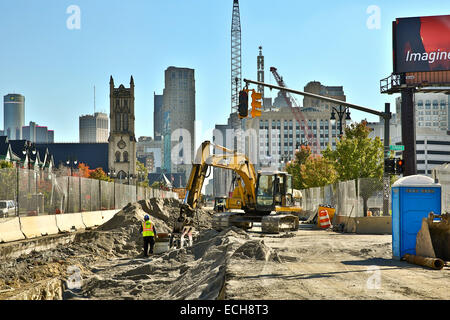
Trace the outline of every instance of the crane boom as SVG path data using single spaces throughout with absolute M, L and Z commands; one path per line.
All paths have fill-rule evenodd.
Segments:
M 313 153 L 318 154 L 320 151 L 320 146 L 318 145 L 318 141 L 312 132 L 309 128 L 307 124 L 307 120 L 304 115 L 300 110 L 300 108 L 297 104 L 295 100 L 288 92 L 281 90 L 281 94 L 282 94 L 288 106 L 292 110 L 293 114 L 300 126 L 312 147 L 311 149 Z M 277 83 L 280 87 L 286 87 L 285 83 L 275 67 L 271 67 L 270 70 L 274 76 Z

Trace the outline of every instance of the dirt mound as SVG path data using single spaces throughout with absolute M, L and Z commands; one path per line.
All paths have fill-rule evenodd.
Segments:
M 81 292 L 75 293 L 71 292 L 67 297 L 74 299 L 156 299 L 170 300 L 197 299 L 207 300 L 218 299 L 222 294 L 229 265 L 235 262 L 234 258 L 265 260 L 270 256 L 270 251 L 262 241 L 251 241 L 247 233 L 240 229 L 233 227 L 220 232 L 209 230 L 202 231 L 192 247 L 180 249 L 173 249 L 163 254 L 154 256 L 149 259 L 133 259 L 116 261 L 97 267 L 94 275 L 84 281 Z
M 269 247 L 265 245 L 263 240 L 253 240 L 245 243 L 235 251 L 233 257 L 244 259 L 254 259 L 259 260 L 268 261 L 272 255 L 272 251 Z
M 175 199 L 152 199 L 127 205 L 111 219 L 101 226 L 93 230 L 87 230 L 75 234 L 74 239 L 69 245 L 60 245 L 53 249 L 40 252 L 34 252 L 0 264 L 0 291 L 11 290 L 32 284 L 36 281 L 53 277 L 67 278 L 67 271 L 70 266 L 78 266 L 84 275 L 88 276 L 93 273 L 86 267 L 108 259 L 120 259 L 137 257 L 141 255 L 143 242 L 140 227 L 145 215 L 149 213 L 158 233 L 171 232 L 173 224 L 179 214 L 179 201 Z M 211 213 L 199 209 L 198 216 L 201 223 L 200 229 L 211 224 Z

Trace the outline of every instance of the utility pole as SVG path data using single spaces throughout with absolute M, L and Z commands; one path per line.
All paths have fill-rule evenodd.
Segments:
M 403 152 L 403 159 L 406 159 L 404 173 L 403 171 L 403 176 L 415 175 L 417 174 L 416 155 L 416 132 L 415 117 L 414 94 L 414 88 L 401 88 L 401 121 L 402 141 L 405 148 Z

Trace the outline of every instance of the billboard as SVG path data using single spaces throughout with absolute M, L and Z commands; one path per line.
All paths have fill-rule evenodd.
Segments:
M 416 17 L 406 18 L 398 18 L 393 23 L 393 52 L 394 74 L 409 72 L 446 71 L 450 70 L 450 15 L 445 15 L 441 16 Z

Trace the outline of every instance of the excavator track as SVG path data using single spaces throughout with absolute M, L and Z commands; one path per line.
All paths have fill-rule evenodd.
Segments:
M 224 213 L 216 213 L 213 217 L 212 225 L 213 229 L 220 231 L 232 226 L 234 226 L 246 230 L 253 228 L 253 223 L 257 222 L 261 222 L 261 229 L 262 233 L 279 233 L 289 231 L 296 231 L 299 226 L 299 220 L 297 216 L 290 214 L 275 214 L 264 216 L 253 216 L 240 213 L 230 212 L 226 212 Z

